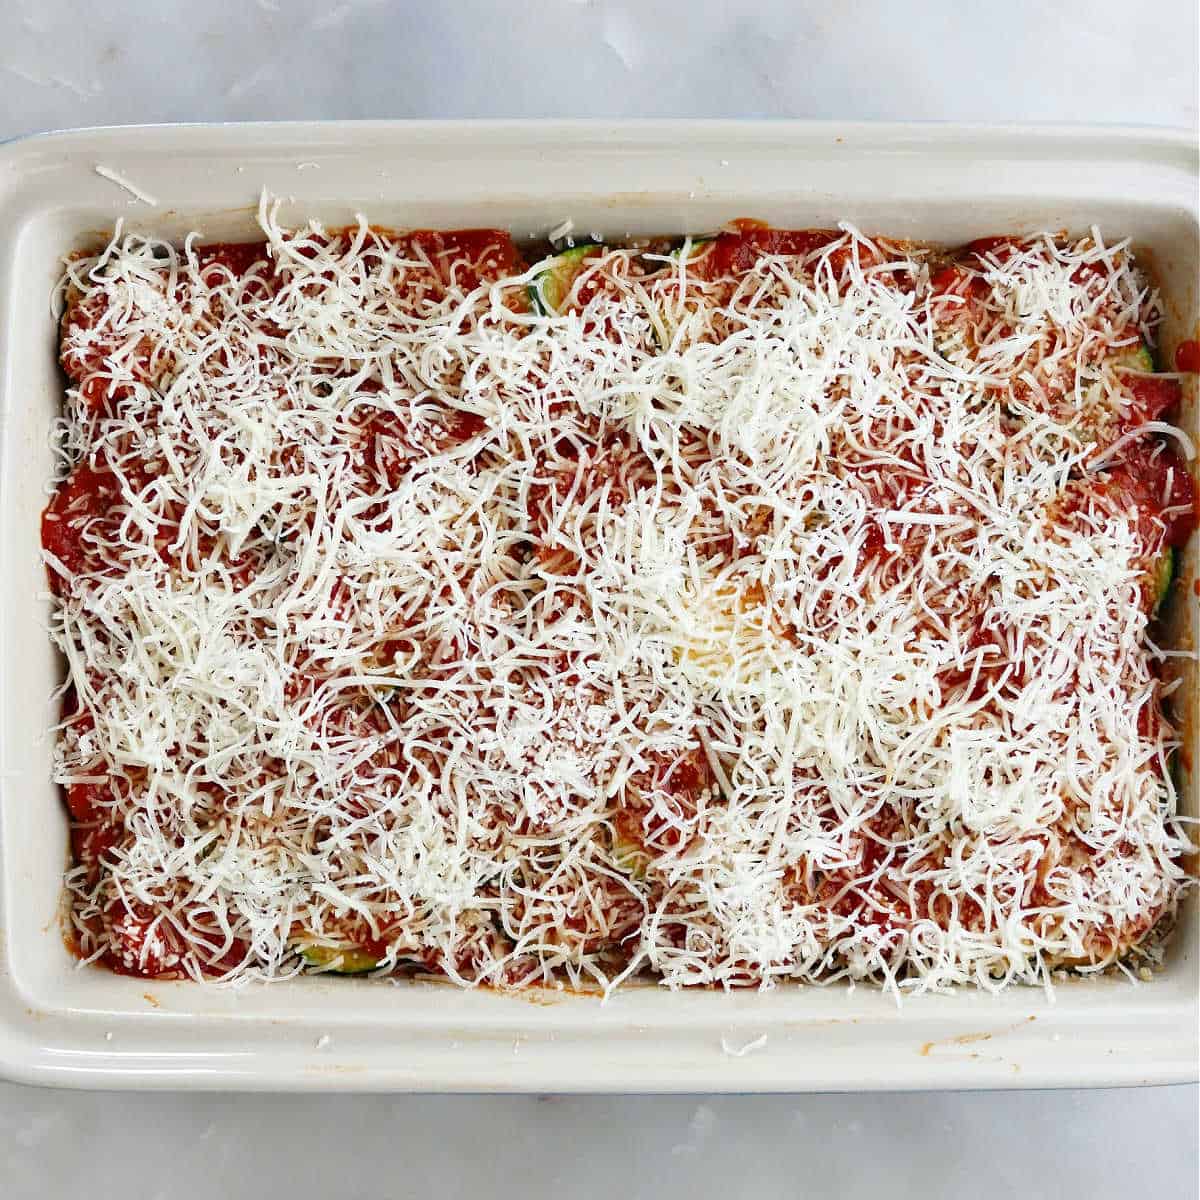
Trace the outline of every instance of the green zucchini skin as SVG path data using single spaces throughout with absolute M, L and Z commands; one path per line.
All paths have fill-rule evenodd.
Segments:
M 1178 552 L 1173 546 L 1167 546 L 1158 556 L 1151 569 L 1151 617 L 1160 616 L 1169 597 L 1172 584 L 1178 571 Z M 1135 348 L 1123 354 L 1116 362 L 1118 369 L 1147 374 L 1155 374 L 1157 367 L 1154 351 L 1144 340 Z
M 1127 370 L 1148 373 L 1153 373 L 1157 370 L 1153 350 L 1143 341 L 1137 348 L 1126 353 L 1118 361 L 1118 366 Z
M 615 863 L 620 870 L 634 880 L 645 880 L 649 857 L 643 846 L 617 836 L 612 847 L 612 856 Z
M 365 973 L 377 968 L 380 960 L 355 947 L 336 947 L 316 945 L 309 945 L 298 948 L 297 953 L 307 965 L 324 969 L 322 973 L 341 975 L 356 975 Z
M 703 252 L 708 245 L 716 241 L 716 235 L 704 235 L 690 238 L 687 247 L 686 261 L 689 261 Z M 675 250 L 671 252 L 670 257 L 677 261 L 683 259 L 685 246 L 681 245 Z
M 672 263 L 690 262 L 698 257 L 711 244 L 716 241 L 716 235 L 703 235 L 690 238 L 667 255 Z M 665 313 L 651 313 L 652 333 L 656 345 L 661 352 L 667 350 L 671 340 L 671 329 Z
M 568 249 L 550 258 L 544 260 L 538 265 L 537 272 L 527 289 L 530 303 L 535 312 L 543 316 L 559 315 L 577 277 L 583 268 L 584 260 L 604 253 L 604 247 L 596 243 L 586 243 Z
M 1169 596 L 1172 584 L 1177 573 L 1178 553 L 1174 547 L 1167 547 L 1156 560 L 1153 573 L 1152 598 L 1152 615 L 1159 616 Z

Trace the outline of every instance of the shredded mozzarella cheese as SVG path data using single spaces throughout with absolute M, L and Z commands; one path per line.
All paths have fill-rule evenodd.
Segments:
M 1167 761 L 1175 745 L 1147 627 L 1146 581 L 1164 534 L 1107 484 L 1094 454 L 1117 454 L 1128 386 L 1117 360 L 1154 327 L 1155 302 L 1122 246 L 1041 236 L 963 267 L 963 287 L 936 292 L 932 252 L 843 232 L 805 257 L 764 256 L 740 272 L 714 272 L 707 244 L 666 259 L 617 248 L 588 261 L 560 315 L 530 312 L 525 292 L 536 271 L 509 273 L 494 254 L 467 263 L 369 227 L 284 229 L 264 196 L 262 261 L 245 269 L 121 230 L 99 257 L 71 262 L 63 357 L 74 382 L 56 436 L 66 473 L 87 463 L 114 493 L 104 511 L 48 513 L 78 526 L 78 562 L 46 551 L 59 594 L 53 623 L 76 700 L 60 731 L 57 780 L 103 790 L 102 817 L 117 829 L 99 867 L 82 861 L 68 875 L 82 952 L 128 969 L 236 981 L 283 978 L 309 965 L 346 966 L 338 948 L 359 947 L 371 968 L 436 970 L 463 984 L 612 986 L 643 970 L 669 986 L 872 979 L 901 992 L 1047 981 L 1057 966 L 1098 969 L 1122 958 L 1179 900 L 1186 849 Z

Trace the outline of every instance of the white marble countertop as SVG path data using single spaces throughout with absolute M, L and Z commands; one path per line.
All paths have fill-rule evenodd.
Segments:
M 926 0 L 920 5 L 883 0 L 758 0 L 753 5 L 727 0 L 532 0 L 524 4 L 366 0 L 232 0 L 78 3 L 67 0 L 0 0 L 0 138 L 57 127 L 113 123 L 302 118 L 541 116 L 721 116 L 1134 122 L 1192 127 L 1197 125 L 1197 17 L 1195 0 L 1166 0 L 1141 8 L 1113 0 Z M 70 1196 L 102 1182 L 134 1198 L 284 1194 L 295 1197 L 458 1196 L 684 1196 L 1066 1195 L 1196 1197 L 1200 1089 L 1189 1087 L 1094 1092 L 703 1098 L 303 1097 L 68 1093 L 0 1084 L 0 1194 L 12 1199 Z

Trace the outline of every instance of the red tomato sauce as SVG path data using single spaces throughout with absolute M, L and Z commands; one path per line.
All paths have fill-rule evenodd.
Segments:
M 1180 548 L 1197 526 L 1196 486 L 1181 455 L 1172 447 L 1152 439 L 1147 439 L 1128 448 L 1122 455 L 1121 461 L 1106 473 L 1108 481 L 1129 496 L 1140 512 L 1161 519 L 1165 527 L 1164 544 Z
M 965 247 L 965 253 L 984 261 L 989 260 L 1002 264 L 1022 249 L 1021 244 L 1010 237 L 1000 236 L 992 236 L 974 240 Z
M 539 534 L 545 532 L 553 502 L 560 502 L 573 492 L 582 496 L 592 495 L 603 489 L 607 489 L 607 502 L 610 508 L 619 508 L 628 502 L 634 486 L 630 476 L 635 463 L 635 449 L 625 435 L 615 432 L 608 435 L 603 444 L 581 454 L 581 447 L 570 438 L 560 438 L 554 447 L 555 458 L 546 457 L 542 466 L 543 480 L 530 486 L 527 502 L 527 513 L 531 529 Z
M 74 575 L 89 569 L 89 553 L 84 543 L 83 536 L 89 524 L 105 515 L 120 494 L 119 486 L 111 470 L 81 463 L 59 487 L 43 513 L 41 523 L 41 540 L 43 548 L 55 557 Z M 65 581 L 51 569 L 50 581 L 55 590 L 60 590 Z
M 670 796 L 670 804 L 679 820 L 675 823 L 655 813 L 648 804 L 626 803 L 614 814 L 614 824 L 622 840 L 628 843 L 653 848 L 659 853 L 666 849 L 682 848 L 691 838 L 688 828 L 705 802 L 702 793 L 707 792 L 710 797 L 717 793 L 717 783 L 706 758 L 697 751 L 642 776 L 640 787 L 646 789 L 653 788 Z M 636 787 L 627 795 L 638 796 Z
M 399 241 L 422 251 L 433 261 L 446 260 L 455 265 L 456 280 L 461 288 L 468 289 L 486 280 L 495 280 L 523 271 L 526 265 L 520 252 L 507 231 L 492 229 L 472 229 L 453 231 L 416 230 L 400 236 Z
M 957 295 L 965 298 L 980 299 L 986 296 L 988 291 L 987 284 L 981 276 L 961 266 L 949 265 L 935 272 L 930 281 L 930 292 L 935 297 L 950 295 Z
M 243 243 L 215 243 L 197 248 L 196 252 L 202 276 L 206 275 L 208 268 L 223 268 L 232 275 L 239 278 L 249 273 L 256 264 L 264 264 L 267 268 L 266 275 L 273 270 L 266 242 L 260 240 Z
M 496 229 L 470 229 L 453 231 L 419 230 L 398 233 L 382 228 L 373 228 L 373 232 L 393 244 L 396 252 L 405 257 L 429 259 L 448 283 L 447 266 L 453 266 L 456 282 L 466 291 L 486 280 L 498 279 L 525 270 L 523 258 L 508 232 Z M 209 267 L 220 267 L 239 278 L 248 274 L 258 264 L 266 267 L 260 274 L 271 275 L 275 269 L 265 240 L 246 242 L 217 242 L 197 248 L 197 256 L 202 272 Z M 349 236 L 353 229 L 332 231 L 327 237 Z
M 77 302 L 69 305 L 63 315 L 61 327 L 60 364 L 71 381 L 77 385 L 86 404 L 94 410 L 101 411 L 132 394 L 131 382 L 115 380 L 106 360 L 123 346 L 124 337 L 116 331 L 104 330 L 93 334 L 105 314 L 89 303 Z M 126 361 L 129 373 L 136 382 L 149 383 L 153 346 L 144 337 Z
M 118 948 L 108 951 L 101 960 L 117 974 L 147 978 L 183 976 L 179 961 L 185 948 L 172 926 L 143 904 L 114 901 L 105 912 L 104 920 Z M 210 950 L 213 959 L 203 964 L 203 974 L 214 977 L 232 968 L 245 959 L 248 949 L 245 942 L 235 938 L 229 948 L 223 948 L 223 939 L 215 930 L 208 936 L 193 928 L 189 931 L 195 940 Z
M 1180 343 L 1175 352 L 1176 371 L 1190 373 L 1200 373 L 1200 342 L 1188 339 Z
M 1146 421 L 1159 420 L 1177 410 L 1182 398 L 1182 390 L 1178 380 L 1162 375 L 1143 375 L 1132 377 L 1130 384 L 1131 400 L 1129 415 L 1125 423 L 1127 428 L 1131 428 Z
M 735 227 L 733 231 L 720 233 L 706 256 L 705 263 L 707 272 L 714 275 L 739 274 L 750 270 L 761 258 L 771 256 L 807 256 L 843 236 L 835 230 L 780 230 L 749 220 L 739 220 L 730 223 Z
M 75 861 L 86 868 L 93 879 L 98 873 L 103 856 L 122 841 L 123 826 L 115 817 L 107 802 L 112 799 L 107 784 L 77 783 L 67 787 L 67 805 L 72 819 L 71 842 Z

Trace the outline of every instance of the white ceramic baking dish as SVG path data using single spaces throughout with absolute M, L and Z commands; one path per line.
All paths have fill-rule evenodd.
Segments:
M 1133 236 L 1168 297 L 1165 346 L 1196 333 L 1200 260 L 1197 145 L 1189 134 L 1148 130 L 754 123 L 556 123 L 322 124 L 111 129 L 52 134 L 0 147 L 0 891 L 0 1073 L 24 1081 L 91 1086 L 295 1089 L 748 1091 L 1132 1084 L 1196 1079 L 1198 1055 L 1197 896 L 1191 896 L 1162 973 L 1141 986 L 1109 978 L 1065 984 L 1052 999 L 1027 988 L 996 997 L 968 992 L 896 1002 L 871 988 L 793 988 L 735 994 L 630 989 L 607 1004 L 574 996 L 516 998 L 434 984 L 308 979 L 235 991 L 125 978 L 75 964 L 60 935 L 60 879 L 68 844 L 61 799 L 49 781 L 51 693 L 61 671 L 44 633 L 48 605 L 38 551 L 38 519 L 52 465 L 46 429 L 61 400 L 51 299 L 62 253 L 93 240 L 118 218 L 161 235 L 250 236 L 259 188 L 294 198 L 285 215 L 346 222 L 359 210 L 390 226 L 507 224 L 519 235 L 543 234 L 569 215 L 579 229 L 621 234 L 705 231 L 737 215 L 795 227 L 851 220 L 864 229 L 955 243 L 1001 231 L 1090 226 Z M 1196 621 L 1194 551 L 1186 564 L 1185 638 Z M 157 202 L 148 204 L 97 172 L 113 170 Z M 1184 420 L 1195 431 L 1194 390 Z

